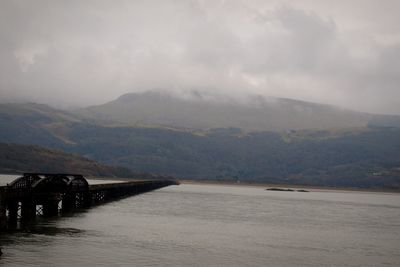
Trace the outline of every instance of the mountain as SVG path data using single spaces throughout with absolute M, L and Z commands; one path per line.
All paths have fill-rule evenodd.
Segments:
M 239 128 L 187 129 L 180 129 L 176 127 L 140 127 L 104 119 L 98 120 L 36 104 L 0 105 L 0 142 L 16 143 L 26 145 L 37 145 L 77 154 L 104 164 L 121 166 L 137 172 L 174 176 L 180 178 L 221 180 L 326 186 L 368 188 L 382 188 L 400 190 L 400 128 L 388 127 L 387 122 L 380 125 L 372 125 L 370 121 L 368 127 L 318 129 L 250 132 Z M 22 163 L 29 162 L 29 158 L 22 157 L 18 159 Z M 49 165 L 70 160 L 60 158 Z M 390 123 L 396 122 L 396 116 L 389 118 Z M 380 123 L 382 117 L 376 116 Z
M 133 172 L 125 168 L 108 166 L 83 157 L 75 154 L 71 154 L 56 150 L 47 149 L 37 146 L 15 145 L 17 144 L 0 143 L 0 173 L 12 173 L 35 172 L 64 173 L 77 173 L 85 175 L 94 176 L 119 177 L 129 177 L 133 176 Z
M 365 127 L 372 121 L 382 121 L 379 116 L 347 110 L 332 106 L 313 103 L 289 99 L 257 96 L 250 96 L 241 100 L 204 95 L 194 93 L 186 97 L 179 97 L 175 95 L 153 91 L 148 92 L 126 94 L 113 101 L 100 105 L 90 107 L 76 111 L 79 116 L 99 122 L 113 125 L 117 122 L 121 125 L 153 127 L 169 127 L 187 129 L 204 129 L 236 127 L 249 132 L 258 131 L 278 131 L 308 129 L 319 129 L 361 127 Z M 394 120 L 400 124 L 400 116 L 393 116 Z

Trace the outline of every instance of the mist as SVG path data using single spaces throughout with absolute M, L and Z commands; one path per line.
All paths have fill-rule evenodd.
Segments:
M 147 1 L 16 1 L 0 1 L 0 102 L 32 101 L 62 107 L 80 107 L 99 104 L 112 100 L 125 93 L 158 89 L 181 95 L 194 91 L 201 93 L 237 98 L 253 94 L 297 99 L 334 105 L 367 112 L 400 114 L 400 20 L 398 13 L 400 2 L 396 0 L 379 1 L 374 0 L 324 1 L 299 0 L 295 1 L 261 1 L 235 0 L 229 1 L 183 0 Z

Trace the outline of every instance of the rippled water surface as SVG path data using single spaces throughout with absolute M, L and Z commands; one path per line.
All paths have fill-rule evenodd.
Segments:
M 336 192 L 276 192 L 266 191 L 262 188 L 209 185 L 181 185 L 170 187 L 103 205 L 81 212 L 51 220 L 45 219 L 39 220 L 28 231 L 2 235 L 0 239 L 4 253 L 0 261 L 0 266 L 231 266 L 400 266 L 400 194 Z

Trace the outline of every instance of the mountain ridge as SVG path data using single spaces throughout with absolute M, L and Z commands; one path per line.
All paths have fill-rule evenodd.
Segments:
M 224 99 L 196 94 L 192 97 L 178 97 L 173 94 L 168 94 L 156 91 L 125 94 L 114 100 L 101 105 L 93 106 L 75 111 L 74 114 L 86 119 L 107 124 L 118 123 L 122 125 L 143 127 L 147 126 L 170 127 L 193 130 L 230 127 L 239 128 L 249 132 L 260 131 L 275 131 L 340 128 L 367 127 L 371 122 L 381 122 L 382 118 L 386 118 L 390 116 L 365 113 L 339 108 L 334 106 L 284 98 L 278 98 L 258 96 L 253 96 L 241 101 L 230 98 Z M 400 127 L 400 116 L 391 115 L 391 120 L 396 122 Z M 393 123 L 388 119 L 386 124 Z

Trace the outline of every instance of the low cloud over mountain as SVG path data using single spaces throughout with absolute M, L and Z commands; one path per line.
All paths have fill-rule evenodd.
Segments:
M 370 122 L 379 123 L 392 127 L 394 123 L 400 124 L 400 117 L 392 116 L 380 116 L 347 110 L 332 106 L 281 98 L 265 97 L 257 95 L 249 95 L 245 98 L 235 99 L 213 94 L 203 94 L 196 92 L 182 96 L 177 94 L 169 94 L 157 91 L 143 93 L 126 94 L 113 101 L 100 105 L 78 110 L 76 114 L 98 122 L 112 125 L 116 124 L 141 127 L 171 127 L 185 129 L 202 129 L 235 127 L 247 131 L 283 131 L 297 129 L 326 129 L 335 128 L 366 127 Z
M 129 92 L 142 92 L 154 88 L 168 88 L 168 92 L 180 93 L 197 88 L 203 93 L 217 93 L 227 96 L 241 96 L 251 94 L 297 99 L 314 102 L 326 103 L 366 112 L 400 114 L 400 94 L 398 86 L 400 82 L 400 43 L 399 18 L 400 2 L 396 0 L 311 1 L 307 0 L 287 1 L 274 0 L 262 1 L 235 0 L 231 1 L 207 0 L 127 1 L 123 0 L 111 1 L 16 1 L 6 0 L 0 2 L 0 98 L 2 102 L 19 101 L 31 101 L 66 107 L 101 104 Z

